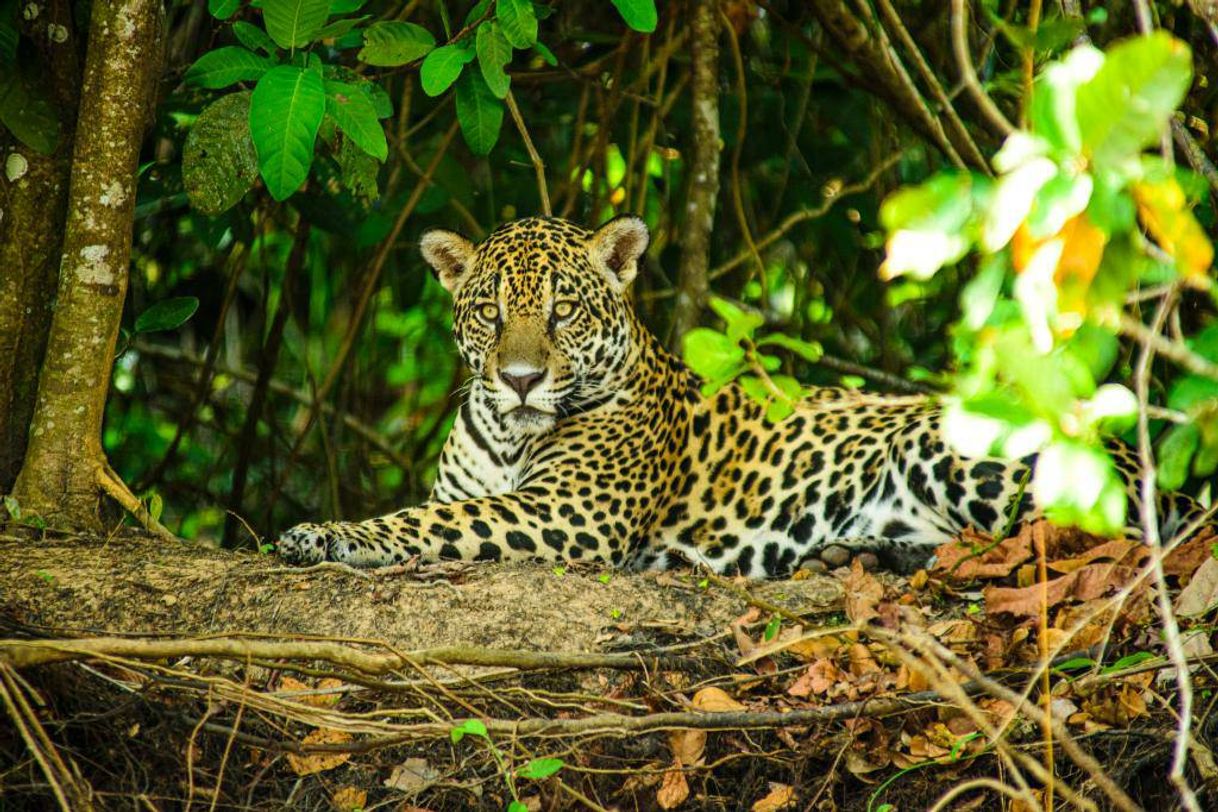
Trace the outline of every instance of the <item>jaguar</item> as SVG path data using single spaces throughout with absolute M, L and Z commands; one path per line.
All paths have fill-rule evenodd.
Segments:
M 791 415 L 778 422 L 767 422 L 765 408 L 733 383 L 705 395 L 702 382 L 642 324 L 628 297 L 651 237 L 641 218 L 622 215 L 591 231 L 560 218 L 528 218 L 506 223 L 477 245 L 458 233 L 431 229 L 420 238 L 421 253 L 453 300 L 453 336 L 472 379 L 439 460 L 437 476 L 428 502 L 364 521 L 296 525 L 278 538 L 277 551 L 294 564 L 333 560 L 360 567 L 379 567 L 418 558 L 490 561 L 531 558 L 592 561 L 636 569 L 661 569 L 690 563 L 745 576 L 783 577 L 832 548 L 874 552 L 886 566 L 905 571 L 924 564 L 935 548 L 969 526 L 993 534 L 1038 514 L 1026 482 L 1031 462 L 959 457 L 945 443 L 942 408 L 929 398 L 875 396 L 832 387 L 810 389 Z M 1129 447 L 1114 447 L 1116 462 L 1133 489 L 1139 464 Z M 1177 525 L 1197 512 L 1190 499 L 1172 495 L 1165 506 Z

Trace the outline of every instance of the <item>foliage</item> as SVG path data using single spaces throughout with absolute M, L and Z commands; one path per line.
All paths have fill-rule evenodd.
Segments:
M 994 158 L 995 181 L 979 173 L 945 173 L 888 197 L 880 213 L 888 235 L 884 275 L 929 278 L 973 249 L 982 257 L 977 273 L 963 291 L 953 347 L 959 362 L 946 427 L 950 442 L 963 453 L 1020 458 L 1039 451 L 1032 488 L 1055 520 L 1109 533 L 1125 525 L 1126 491 L 1102 445 L 1103 438 L 1130 428 L 1137 417 L 1138 401 L 1126 386 L 1105 382 L 1118 358 L 1118 329 L 1127 296 L 1141 284 L 1177 282 L 1209 292 L 1213 247 L 1194 215 L 1184 188 L 1197 188 L 1197 180 L 1159 157 L 1142 154 L 1157 142 L 1192 81 L 1189 46 L 1164 32 L 1118 42 L 1105 53 L 1089 45 L 1078 46 L 1041 72 L 1028 105 L 1029 128 L 1011 134 Z M 1195 414 L 1163 438 L 1166 484 L 1178 486 L 1201 435 Z M 1197 474 L 1209 474 L 1218 463 L 1212 439 L 1194 457 Z M 1173 386 L 1213 388 L 1211 380 L 1190 375 Z M 1192 403 L 1176 395 L 1172 408 L 1184 410 Z
M 529 760 L 524 766 L 513 769 L 509 768 L 504 754 L 493 742 L 484 723 L 477 719 L 468 719 L 450 730 L 450 737 L 453 744 L 458 744 L 466 735 L 479 739 L 484 743 L 495 762 L 513 800 L 507 805 L 507 812 L 526 812 L 528 805 L 520 800 L 516 779 L 543 780 L 555 775 L 562 770 L 565 764 L 561 758 L 537 758 Z

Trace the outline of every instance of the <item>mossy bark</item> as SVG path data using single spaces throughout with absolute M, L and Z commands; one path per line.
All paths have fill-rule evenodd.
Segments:
M 79 102 L 80 66 L 69 4 L 52 2 L 39 13 L 37 30 L 24 33 L 36 45 L 36 68 L 58 112 L 59 138 L 52 154 L 41 154 L 14 138 L 0 140 L 0 248 L 0 493 L 7 493 L 15 481 L 25 452 L 29 422 L 34 409 L 39 369 L 42 363 L 52 315 L 66 214 L 76 110 Z M 57 25 L 67 36 L 59 39 L 46 36 L 46 26 Z M 24 24 L 33 29 L 34 20 Z
M 128 0 L 93 4 L 74 149 L 55 310 L 40 375 L 25 460 L 12 492 L 25 511 L 36 512 L 54 526 L 98 530 L 99 483 L 107 470 L 101 443 L 102 421 L 128 277 L 139 152 L 152 107 L 155 82 L 161 71 L 163 10 L 158 0 Z
M 692 112 L 691 153 L 688 184 L 681 236 L 681 253 L 679 261 L 677 294 L 670 343 L 673 349 L 679 351 L 683 334 L 697 325 L 709 291 L 708 273 L 710 252 L 710 238 L 713 228 L 718 194 L 721 141 L 719 115 L 719 0 L 693 0 L 691 27 L 691 94 Z

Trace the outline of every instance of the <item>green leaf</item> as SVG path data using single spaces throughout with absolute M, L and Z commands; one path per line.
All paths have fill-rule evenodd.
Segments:
M 274 61 L 265 56 L 258 55 L 242 47 L 226 46 L 204 53 L 186 72 L 183 79 L 187 84 L 210 89 L 219 89 L 242 81 L 255 81 L 275 65 Z
M 364 6 L 368 0 L 331 0 L 330 5 L 330 16 L 337 16 L 351 13 L 358 10 Z
M 377 66 L 391 67 L 406 64 L 426 56 L 435 48 L 435 38 L 428 30 L 416 24 L 398 21 L 386 21 L 372 24 L 364 32 L 364 45 L 357 57 L 364 63 Z
M 1069 172 L 1060 171 L 1041 187 L 1036 197 L 1027 223 L 1031 236 L 1039 239 L 1054 235 L 1061 231 L 1066 222 L 1086 209 L 1093 191 L 1093 178 L 1087 173 L 1073 174 Z
M 60 136 L 60 120 L 57 110 L 39 82 L 27 74 L 15 71 L 0 79 L 0 124 L 7 128 L 16 138 L 28 147 L 42 154 L 50 154 L 55 151 Z
M 1155 659 L 1157 655 L 1149 651 L 1139 651 L 1123 657 L 1119 659 L 1112 664 L 1101 669 L 1101 674 L 1107 674 L 1133 667 L 1147 661 Z
M 365 152 L 383 162 L 387 159 L 387 143 L 385 135 L 370 96 L 358 86 L 335 81 L 325 81 L 326 110 L 334 119 L 343 133 Z
M 159 493 L 153 492 L 148 499 L 148 512 L 154 522 L 160 521 L 163 510 L 163 500 Z
M 144 333 L 160 331 L 174 330 L 186 322 L 198 310 L 199 300 L 195 297 L 175 297 L 155 303 L 137 317 L 134 327 L 135 333 Z
M 1200 432 L 1197 426 L 1192 423 L 1172 426 L 1165 434 L 1159 445 L 1157 475 L 1158 484 L 1161 489 L 1171 491 L 1178 490 L 1187 480 L 1191 462 L 1200 441 Z
M 613 4 L 629 27 L 636 31 L 644 33 L 651 33 L 655 31 L 658 20 L 656 5 L 654 0 L 612 0 Z
M 745 369 L 745 349 L 722 333 L 708 328 L 695 328 L 685 334 L 683 348 L 683 355 L 686 362 L 694 372 L 716 387 L 729 380 Z
M 507 807 L 507 812 L 528 812 L 529 808 L 527 804 L 518 800 L 512 800 Z
M 540 758 L 530 760 L 526 765 L 517 771 L 517 775 L 522 778 L 537 780 L 545 779 L 559 772 L 565 766 L 565 762 L 559 758 Z
M 234 35 L 240 43 L 250 50 L 258 50 L 268 55 L 274 55 L 276 48 L 275 42 L 270 38 L 262 28 L 244 21 L 235 21 L 232 26 Z
M 768 621 L 763 633 L 763 640 L 770 641 L 776 637 L 781 627 L 781 616 L 774 614 Z
M 456 110 L 464 138 L 473 153 L 477 155 L 487 155 L 497 142 L 502 123 L 504 112 L 503 104 L 497 99 L 477 72 L 469 71 L 458 82 L 456 90 Z
M 522 49 L 531 47 L 537 42 L 538 25 L 532 2 L 528 0 L 497 0 L 496 9 L 496 17 L 508 42 L 514 47 Z
M 467 27 L 471 26 L 482 19 L 487 12 L 494 0 L 478 0 L 469 10 L 465 17 L 463 25 Z
M 1194 375 L 1188 375 L 1179 379 L 1172 384 L 1168 397 L 1168 407 L 1185 412 L 1196 407 L 1204 407 L 1211 404 L 1206 403 L 1213 399 L 1218 399 L 1218 382 L 1206 377 Z
M 729 341 L 735 343 L 746 337 L 751 339 L 756 328 L 764 324 L 764 316 L 756 311 L 746 311 L 728 300 L 714 295 L 709 301 L 710 308 L 725 321 L 725 333 Z
M 1131 38 L 1109 49 L 1103 64 L 1093 77 L 1078 89 L 1076 106 L 1083 151 L 1094 163 L 1102 165 L 1116 164 L 1134 157 L 1157 140 L 1172 113 L 1184 98 L 1192 80 L 1191 53 L 1187 45 L 1162 30 L 1149 35 Z
M 286 49 L 298 47 L 309 44 L 318 30 L 325 24 L 330 12 L 330 0 L 264 0 L 263 7 L 264 24 L 268 33 L 279 46 Z
M 1104 62 L 1104 54 L 1090 45 L 1081 45 L 1072 50 L 1064 59 L 1046 67 L 1036 81 L 1028 109 L 1028 115 L 1031 130 L 1060 152 L 1070 155 L 1077 154 L 1081 148 L 1081 137 L 1076 109 L 1077 90 L 1081 85 L 1093 78 Z
M 1121 530 L 1124 525 L 1127 502 L 1124 486 L 1110 458 L 1101 451 L 1071 440 L 1060 440 L 1048 446 L 1037 459 L 1032 487 L 1038 504 L 1043 506 L 1047 516 L 1057 524 L 1075 525 L 1089 532 L 1105 535 Z
M 228 19 L 236 11 L 240 4 L 240 0 L 208 0 L 208 9 L 210 14 L 214 17 L 221 20 Z
M 430 96 L 438 96 L 447 90 L 460 76 L 464 66 L 476 57 L 475 50 L 462 44 L 450 44 L 435 49 L 428 53 L 420 68 L 420 79 L 424 92 Z
M 466 735 L 479 736 L 477 737 L 488 738 L 487 730 L 484 723 L 476 719 L 467 719 L 460 725 L 450 730 L 450 737 L 453 743 L 457 743 Z
M 818 362 L 823 355 L 823 347 L 817 342 L 804 340 L 782 334 L 770 334 L 763 337 L 756 342 L 758 346 L 773 345 L 785 348 L 812 363 Z
M 254 184 L 258 176 L 258 159 L 251 139 L 249 127 L 251 92 L 245 91 L 223 96 L 204 109 L 196 119 L 186 138 L 182 155 L 182 177 L 183 185 L 193 207 L 203 214 L 213 216 L 221 213 L 237 203 Z
M 316 136 L 326 109 L 324 82 L 320 74 L 312 70 L 287 65 L 274 68 L 264 75 L 253 92 L 250 107 L 250 132 L 258 157 L 260 172 L 274 200 L 284 200 L 299 188 L 307 177 L 313 159 Z
M 558 60 L 551 50 L 541 42 L 537 41 L 533 46 L 534 51 L 538 54 L 547 65 L 554 67 L 558 65 Z
M 379 198 L 378 176 L 380 167 L 379 161 L 357 146 L 349 139 L 344 139 L 335 155 L 335 159 L 340 171 L 343 184 L 353 195 L 367 202 L 373 202 Z
M 18 500 L 10 495 L 3 495 L 3 504 L 11 519 L 18 521 L 21 519 L 22 513 Z
M 969 226 L 980 201 L 988 195 L 990 184 L 983 178 L 963 173 L 942 173 L 918 186 L 906 187 L 889 196 L 880 207 L 880 221 L 888 232 L 887 256 L 882 269 L 883 275 L 889 279 L 908 274 L 917 279 L 929 278 L 945 265 L 956 262 L 966 253 L 972 242 Z
M 506 98 L 510 85 L 510 78 L 503 69 L 511 61 L 513 52 L 512 46 L 504 37 L 497 23 L 492 21 L 478 26 L 476 37 L 476 51 L 482 76 L 487 86 L 498 99 Z

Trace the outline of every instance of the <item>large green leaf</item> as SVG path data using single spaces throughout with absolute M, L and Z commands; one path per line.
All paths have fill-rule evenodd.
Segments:
M 1109 49 L 1103 64 L 1091 79 L 1079 87 L 1075 101 L 1083 151 L 1094 163 L 1105 165 L 1125 161 L 1155 142 L 1172 113 L 1182 100 L 1191 82 L 1191 53 L 1188 45 L 1159 30 L 1151 35 L 1127 40 Z
M 497 142 L 502 123 L 504 111 L 502 103 L 496 98 L 477 71 L 468 71 L 459 80 L 456 90 L 456 107 L 458 119 L 466 142 L 476 155 L 487 155 Z
M 279 66 L 264 74 L 253 92 L 250 108 L 250 132 L 257 152 L 260 172 L 272 196 L 277 200 L 284 200 L 299 188 L 306 178 L 313 159 L 315 141 L 326 107 L 324 81 L 317 71 L 291 66 Z
M 236 204 L 253 185 L 258 177 L 258 159 L 251 140 L 249 126 L 251 92 L 244 91 L 223 96 L 204 109 L 196 119 L 185 141 L 182 157 L 182 178 L 184 187 L 193 207 L 203 214 L 216 215 Z
M 722 333 L 708 328 L 696 328 L 686 333 L 683 343 L 683 356 L 686 362 L 693 371 L 705 379 L 706 385 L 714 389 L 734 377 L 746 368 L 745 359 L 745 349 Z
M 505 37 L 512 46 L 523 49 L 533 46 L 537 42 L 538 24 L 532 3 L 528 0 L 498 0 L 496 7 L 496 16 Z
M 256 81 L 275 64 L 273 60 L 237 46 L 226 46 L 205 53 L 185 72 L 184 79 L 188 84 L 209 89 L 218 89 L 243 81 Z
M 387 141 L 375 108 L 368 93 L 358 86 L 335 81 L 325 81 L 326 111 L 334 118 L 345 135 L 365 152 L 383 162 L 387 157 Z
M 264 23 L 269 34 L 280 47 L 293 48 L 309 44 L 318 30 L 324 25 L 329 15 L 330 5 L 329 0 L 264 0 L 263 9 Z
M 425 56 L 435 48 L 435 40 L 431 33 L 419 25 L 398 21 L 386 21 L 372 24 L 364 32 L 364 46 L 357 55 L 361 61 L 371 65 L 390 67 L 402 65 L 416 60 Z
M 498 24 L 493 21 L 478 26 L 476 37 L 476 51 L 482 76 L 491 92 L 498 98 L 502 99 L 506 96 L 510 86 L 510 78 L 503 69 L 512 59 L 513 48 L 501 32 Z
M 475 58 L 475 50 L 463 44 L 449 44 L 430 51 L 420 67 L 420 80 L 425 93 L 430 96 L 437 96 L 446 91 L 457 79 L 461 74 L 464 66 Z
M 613 4 L 629 27 L 643 33 L 652 33 L 656 29 L 658 18 L 655 0 L 612 0 Z

